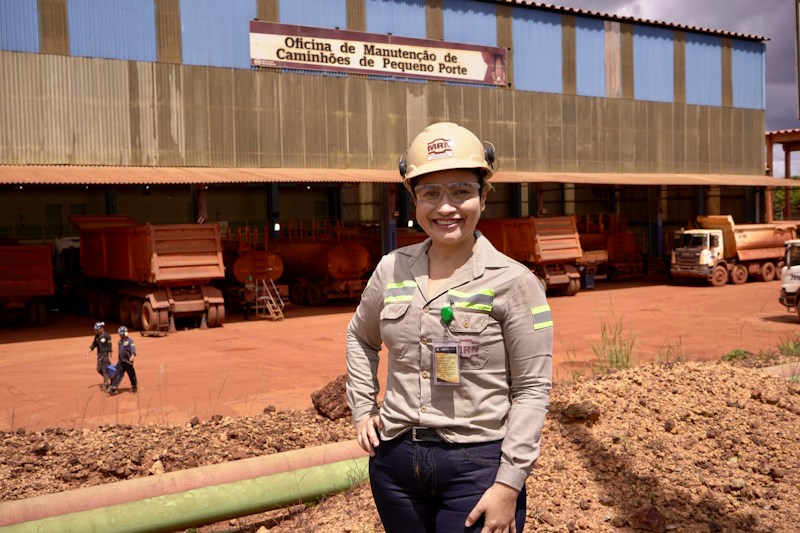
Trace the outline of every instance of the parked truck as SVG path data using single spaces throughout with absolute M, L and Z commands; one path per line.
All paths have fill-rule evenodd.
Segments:
M 47 245 L 9 245 L 0 247 L 0 315 L 7 320 L 23 318 L 31 325 L 45 324 L 47 311 L 46 298 L 53 296 L 55 290 L 52 263 L 52 247 Z
M 528 266 L 546 285 L 547 289 L 569 296 L 576 294 L 580 289 L 580 275 L 578 264 L 583 255 L 576 224 L 575 216 L 568 216 L 480 219 L 477 227 L 492 243 L 498 250 L 510 257 Z
M 578 216 L 577 225 L 580 236 L 580 242 L 584 252 L 605 251 L 607 256 L 606 262 L 598 265 L 599 271 L 598 279 L 605 278 L 623 279 L 644 276 L 644 267 L 643 248 L 637 241 L 637 235 L 628 229 L 627 218 L 624 214 L 610 213 L 595 213 Z
M 225 278 L 219 229 L 216 224 L 172 224 L 166 225 L 140 224 L 127 216 L 71 216 L 70 221 L 79 230 L 81 267 L 85 279 L 83 297 L 87 299 L 90 314 L 104 320 L 113 319 L 118 312 L 119 321 L 130 327 L 147 331 L 164 330 L 174 331 L 176 317 L 199 317 L 201 326 L 215 327 L 221 325 L 225 318 L 224 298 L 221 291 L 209 283 L 213 280 Z
M 800 318 L 800 240 L 796 239 L 786 240 L 785 247 L 784 264 L 780 270 L 781 282 L 781 289 L 779 298 L 779 302 L 786 307 L 788 311 L 796 311 Z
M 781 266 L 785 252 L 785 241 L 796 238 L 797 222 L 790 221 L 756 224 L 736 225 L 730 215 L 697 216 L 698 229 L 679 230 L 676 234 L 676 241 L 671 258 L 671 274 L 674 279 L 694 278 L 707 280 L 714 286 L 723 286 L 729 281 L 735 284 L 745 283 L 751 276 L 764 281 L 770 281 L 775 278 L 777 269 Z

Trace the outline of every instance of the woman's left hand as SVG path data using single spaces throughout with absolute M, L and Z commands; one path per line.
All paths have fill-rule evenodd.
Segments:
M 516 489 L 504 484 L 495 482 L 483 495 L 477 504 L 468 515 L 465 526 L 470 527 L 484 515 L 484 526 L 480 533 L 516 533 L 515 517 L 516 503 L 519 493 Z

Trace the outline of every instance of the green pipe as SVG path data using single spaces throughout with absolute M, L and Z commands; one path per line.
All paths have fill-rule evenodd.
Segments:
M 132 533 L 137 532 L 170 532 L 211 524 L 225 520 L 263 512 L 289 505 L 316 500 L 324 495 L 346 490 L 368 479 L 368 457 L 357 459 L 343 461 L 240 481 L 201 488 L 137 501 L 20 523 L 0 528 L 3 533 L 22 533 L 63 531 Z

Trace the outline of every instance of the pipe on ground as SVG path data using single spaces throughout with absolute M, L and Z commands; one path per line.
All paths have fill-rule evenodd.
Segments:
M 133 479 L 7 502 L 0 503 L 0 527 L 18 523 L 44 519 L 48 517 L 105 507 L 217 485 L 261 477 L 284 472 L 365 457 L 366 453 L 352 440 L 212 465 L 200 467 L 153 476 Z
M 264 512 L 288 505 L 315 500 L 324 495 L 342 491 L 362 482 L 368 478 L 368 457 L 350 460 L 224 484 L 212 486 L 95 509 L 11 525 L 2 529 L 3 533 L 25 533 L 63 531 L 137 533 L 171 532 L 211 524 L 233 518 Z

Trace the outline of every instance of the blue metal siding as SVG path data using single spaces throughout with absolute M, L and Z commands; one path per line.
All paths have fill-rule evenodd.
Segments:
M 721 37 L 687 33 L 685 43 L 685 78 L 686 104 L 722 106 L 722 54 Z
M 39 36 L 39 24 L 37 0 L 0 0 L 0 50 L 6 50 L 24 52 L 39 52 L 40 47 Z
M 426 38 L 426 19 L 425 0 L 366 0 L 366 31 L 371 33 L 388 34 L 419 38 Z
M 765 50 L 765 43 L 733 40 L 732 45 L 732 72 L 733 106 L 741 108 L 760 109 L 765 109 L 764 96 L 765 72 L 764 66 Z
M 490 46 L 497 46 L 497 32 L 496 7 L 493 3 L 480 2 L 473 0 L 443 0 L 443 35 L 445 41 Z
M 634 97 L 638 100 L 669 102 L 674 102 L 674 35 L 673 30 L 643 26 L 634 26 L 633 44 L 634 66 Z
M 249 21 L 257 16 L 256 0 L 227 0 L 223 2 L 216 0 L 181 0 L 180 5 L 182 50 L 184 64 L 250 69 Z
M 67 8 L 70 54 L 76 56 L 95 57 L 153 62 L 157 60 L 155 17 L 155 4 L 153 0 L 67 0 Z
M 347 29 L 347 15 L 346 0 L 280 0 L 279 9 L 280 23 L 329 28 L 338 28 L 342 30 Z
M 561 15 L 557 13 L 514 7 L 513 14 L 514 84 L 515 89 L 522 90 L 557 93 L 563 92 L 562 60 L 562 22 Z
M 600 97 L 605 97 L 605 37 L 604 20 L 576 17 L 576 91 L 578 95 Z

